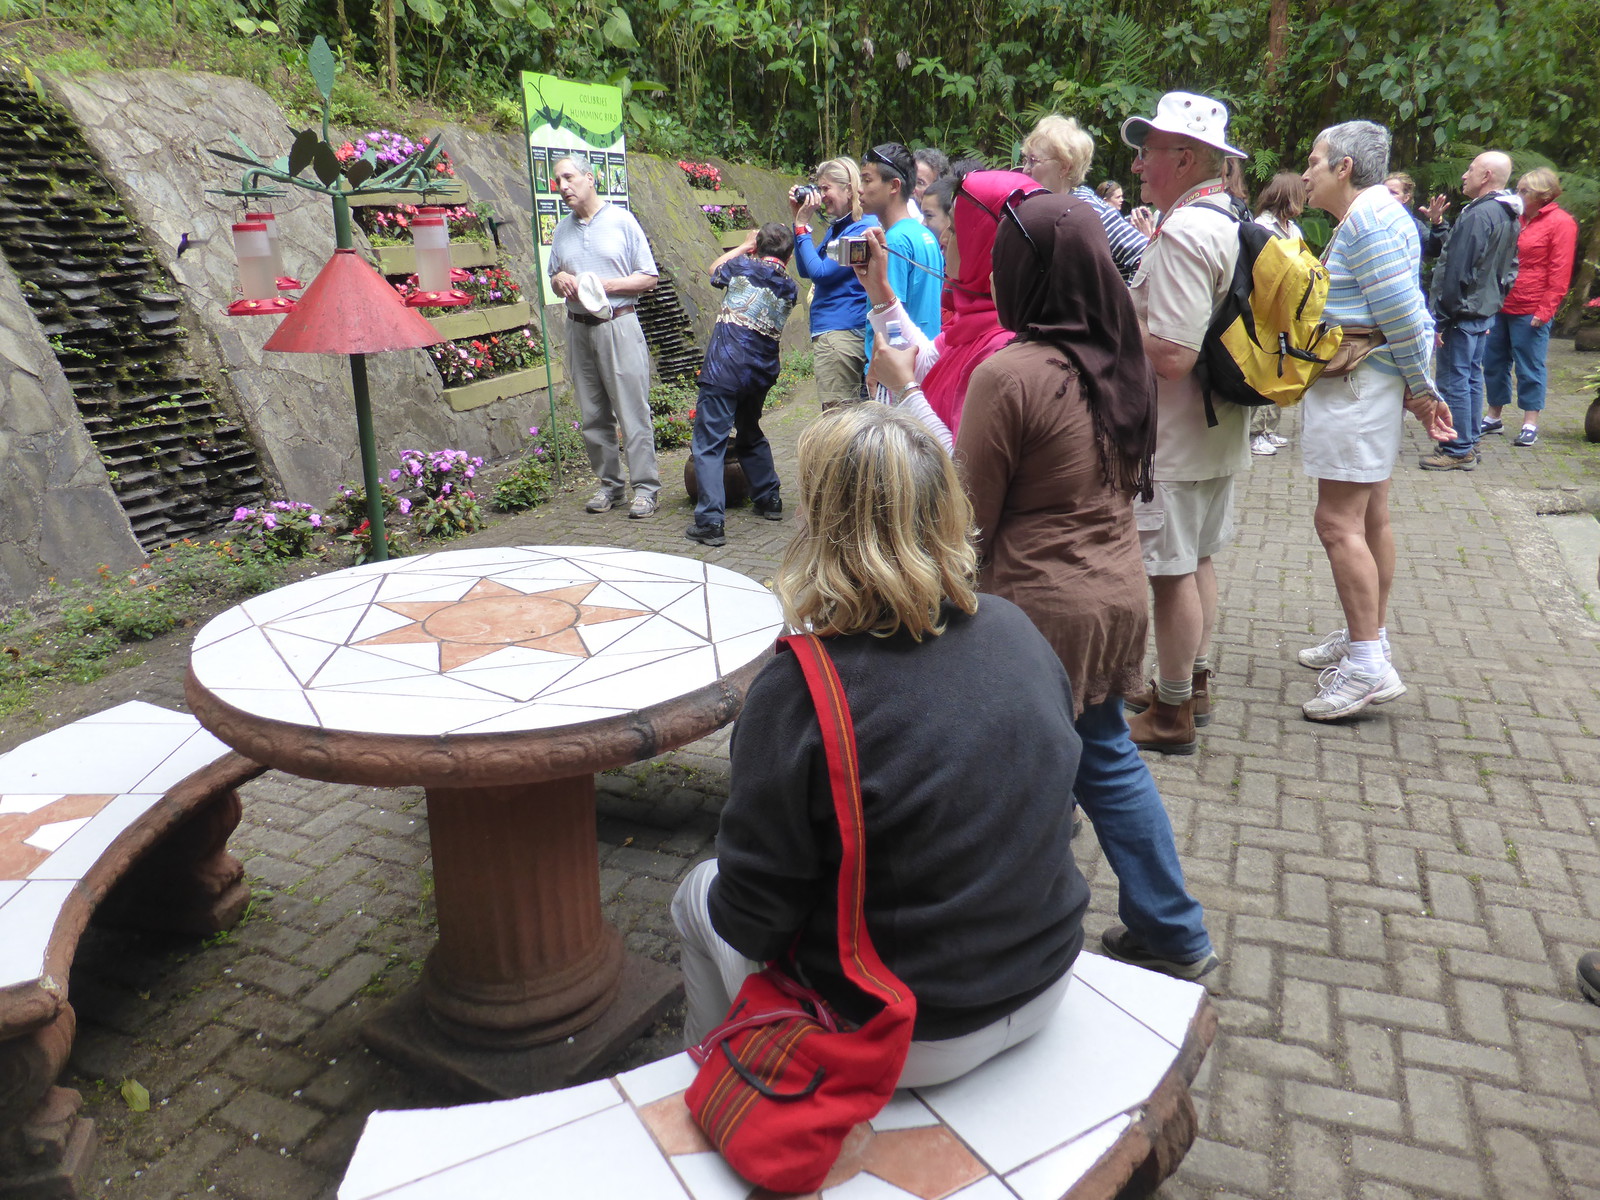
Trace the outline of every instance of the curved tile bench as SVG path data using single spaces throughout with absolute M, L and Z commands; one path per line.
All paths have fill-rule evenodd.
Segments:
M 206 733 L 192 717 L 135 700 L 61 727 L 0 755 L 0 1196 L 75 1196 L 74 1183 L 90 1165 L 92 1122 L 78 1119 L 79 1093 L 54 1085 L 71 1049 L 76 1020 L 67 999 L 68 974 L 79 939 L 92 913 L 115 923 L 201 934 L 232 926 L 250 899 L 240 863 L 226 852 L 226 841 L 241 816 L 235 788 L 265 770 Z
M 827 1200 L 1095 1200 L 1148 1195 L 1174 1171 L 1194 1139 L 1197 1123 L 1188 1089 L 1214 1036 L 1217 1018 L 1202 986 L 1164 977 L 1096 955 L 1082 954 L 1058 1014 L 1038 1035 L 959 1079 L 937 1087 L 901 1091 L 870 1125 L 857 1126 L 819 1195 Z M 447 1109 L 375 1112 L 370 1116 L 338 1194 L 340 1200 L 504 1200 L 536 1194 L 543 1200 L 745 1200 L 771 1196 L 738 1178 L 710 1146 L 688 1115 L 681 1096 L 696 1071 L 686 1053 L 614 1077 L 557 1092 Z

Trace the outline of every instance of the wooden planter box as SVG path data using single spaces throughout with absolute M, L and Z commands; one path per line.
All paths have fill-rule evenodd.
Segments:
M 452 410 L 459 412 L 471 410 L 503 399 L 546 389 L 546 366 L 541 366 L 473 382 L 463 386 L 445 389 L 444 396 Z M 550 382 L 559 384 L 563 379 L 561 364 L 552 364 L 550 370 Z
M 748 230 L 730 230 L 719 234 L 720 245 L 723 250 L 731 250 L 743 244 L 748 235 Z
M 492 244 L 473 241 L 451 242 L 451 262 L 454 267 L 464 268 L 497 265 L 499 261 L 499 253 Z M 409 245 L 376 247 L 374 251 L 380 272 L 388 276 L 413 274 L 417 271 L 415 247 Z
M 430 322 L 439 333 L 450 340 L 479 337 L 528 325 L 534 320 L 531 305 L 525 301 L 512 304 L 450 312 L 444 315 L 429 318 Z
M 425 199 L 419 192 L 386 192 L 348 196 L 348 203 L 354 207 L 384 206 L 393 207 L 405 204 L 454 206 L 469 203 L 471 199 L 467 185 L 459 179 L 454 179 L 444 188 L 431 191 Z

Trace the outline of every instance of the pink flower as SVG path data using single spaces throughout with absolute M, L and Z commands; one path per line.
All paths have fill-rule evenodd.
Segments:
M 399 512 L 403 515 L 409 515 L 412 507 L 412 502 L 406 498 L 401 498 L 398 503 Z
M 247 507 L 238 507 L 233 514 L 233 520 L 241 522 L 246 520 L 253 515 L 252 510 Z
M 262 517 L 262 523 L 264 527 L 269 530 L 275 529 L 278 523 L 276 517 L 269 512 Z
M 310 524 L 314 528 L 321 528 L 322 524 L 322 516 L 313 513 L 308 519 Z
M 390 481 L 393 482 L 398 481 L 401 477 L 401 471 L 398 469 L 391 469 L 389 476 Z

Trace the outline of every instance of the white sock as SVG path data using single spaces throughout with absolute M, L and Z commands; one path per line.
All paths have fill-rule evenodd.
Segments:
M 1348 660 L 1356 669 L 1368 674 L 1382 674 L 1387 667 L 1387 660 L 1383 652 L 1381 640 L 1361 642 L 1352 641 L 1349 645 Z

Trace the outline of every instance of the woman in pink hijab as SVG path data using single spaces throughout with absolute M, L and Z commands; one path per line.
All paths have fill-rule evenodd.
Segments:
M 944 255 L 950 304 L 940 336 L 930 342 L 910 319 L 886 282 L 886 256 L 881 238 L 869 237 L 869 262 L 858 270 L 873 306 L 870 317 L 876 334 L 872 374 L 894 394 L 895 402 L 922 419 L 949 450 L 958 431 L 969 379 L 978 365 L 1013 339 L 1014 334 L 1001 326 L 991 292 L 992 252 L 1004 206 L 1045 190 L 1022 172 L 981 170 L 935 183 L 924 196 L 924 209 L 929 229 L 939 236 Z M 888 347 L 887 324 L 896 321 L 911 350 L 896 352 Z

